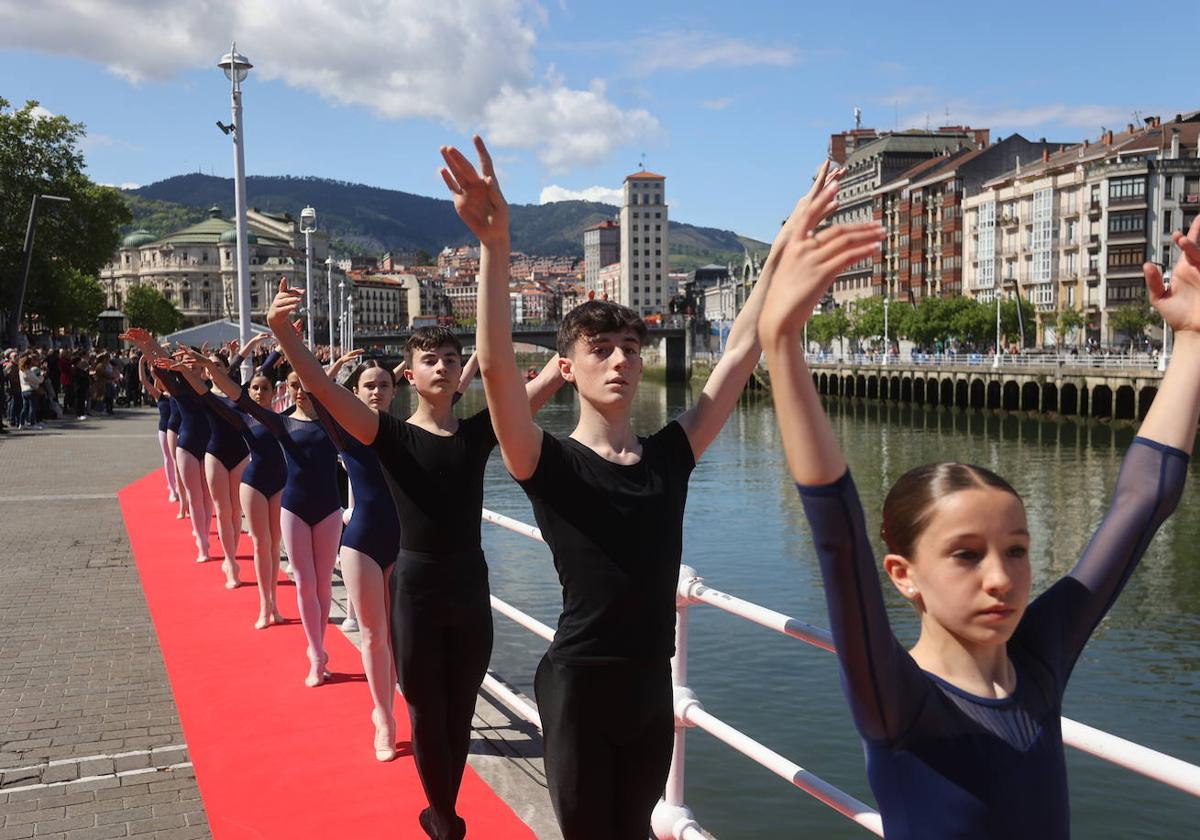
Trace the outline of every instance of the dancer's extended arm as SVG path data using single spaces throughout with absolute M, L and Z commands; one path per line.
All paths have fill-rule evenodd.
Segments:
M 777 235 L 765 262 L 763 270 L 751 294 L 732 325 L 724 354 L 710 374 L 696 403 L 679 417 L 678 421 L 688 436 L 694 457 L 698 460 L 722 429 L 760 358 L 762 349 L 758 333 L 758 320 L 785 244 L 801 223 L 808 224 L 810 230 L 820 225 L 836 207 L 836 197 L 843 169 L 831 170 L 827 160 L 821 165 L 810 191 L 800 199 Z
M 452 195 L 456 211 L 481 243 L 479 292 L 477 306 L 477 352 L 492 422 L 506 467 L 517 481 L 533 475 L 540 454 L 542 431 L 534 422 L 529 400 L 518 369 L 512 342 L 508 281 L 510 247 L 508 208 L 497 181 L 492 161 L 481 138 L 475 136 L 474 143 L 479 157 L 482 176 L 460 151 L 452 147 L 441 147 L 446 166 L 440 171 Z
M 303 290 L 288 287 L 285 280 L 281 280 L 278 292 L 268 312 L 267 320 L 294 372 L 298 375 L 305 390 L 318 398 L 329 412 L 346 431 L 364 444 L 372 444 L 378 432 L 379 421 L 377 412 L 356 398 L 353 394 L 330 379 L 322 365 L 304 343 L 294 327 L 292 317 L 303 299 Z

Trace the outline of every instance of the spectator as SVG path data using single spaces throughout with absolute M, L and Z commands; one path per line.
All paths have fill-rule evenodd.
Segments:
M 43 376 L 40 369 L 35 362 L 35 356 L 30 352 L 21 357 L 18 363 L 18 372 L 20 393 L 22 404 L 19 428 L 40 430 L 46 427 L 38 421 L 35 393 L 42 384 Z

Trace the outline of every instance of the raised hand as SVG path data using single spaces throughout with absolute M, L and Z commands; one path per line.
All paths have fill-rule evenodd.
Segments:
M 474 144 L 479 158 L 481 175 L 456 147 L 441 146 L 441 153 L 447 165 L 439 171 L 453 196 L 456 212 L 483 244 L 496 244 L 507 238 L 509 233 L 507 204 L 500 190 L 491 158 L 482 139 L 475 135 Z
M 843 168 L 831 169 L 830 161 L 826 160 L 822 164 L 809 191 L 800 198 L 777 234 L 773 247 L 780 246 L 794 233 L 799 225 L 807 224 L 806 232 L 819 226 L 837 206 L 836 196 L 840 185 L 840 181 L 846 170 Z M 813 212 L 809 212 L 809 207 L 813 207 Z
M 1172 271 L 1170 288 L 1165 287 L 1161 269 L 1154 263 L 1145 263 L 1143 269 L 1151 304 L 1160 314 L 1168 325 L 1178 332 L 1200 332 L 1200 216 L 1197 216 L 1186 235 L 1179 231 L 1173 232 L 1173 240 L 1181 251 L 1181 256 Z
M 765 343 L 769 338 L 802 326 L 839 272 L 876 252 L 884 235 L 884 229 L 876 223 L 838 225 L 821 230 L 814 230 L 818 219 L 828 212 L 820 198 L 824 191 L 788 223 L 793 226 L 782 244 L 774 280 L 769 290 L 759 322 L 759 333 Z
M 304 293 L 302 289 L 292 288 L 287 285 L 286 279 L 281 279 L 279 284 L 278 291 L 268 310 L 267 317 L 267 323 L 278 336 L 282 330 L 293 328 L 291 317 L 302 303 Z

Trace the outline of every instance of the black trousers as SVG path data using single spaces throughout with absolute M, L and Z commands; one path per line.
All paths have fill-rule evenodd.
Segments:
M 439 837 L 457 837 L 455 807 L 469 749 L 472 721 L 478 692 L 490 660 L 493 641 L 493 629 L 486 566 L 481 550 L 455 555 L 433 555 L 401 550 L 393 569 L 391 630 L 398 677 L 410 715 L 414 758 Z
M 547 655 L 540 661 L 535 678 L 535 693 L 543 728 L 545 766 L 552 803 L 565 840 L 647 840 L 653 808 L 663 792 L 671 761 L 674 728 L 673 699 L 669 660 L 578 665 L 557 664 Z

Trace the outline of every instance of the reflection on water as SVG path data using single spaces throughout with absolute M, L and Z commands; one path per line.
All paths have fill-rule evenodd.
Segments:
M 909 406 L 834 402 L 829 408 L 874 530 L 887 488 L 907 469 L 933 460 L 960 460 L 987 466 L 1008 478 L 1025 498 L 1033 540 L 1035 593 L 1069 569 L 1102 516 L 1132 431 L 1099 425 L 958 413 Z M 1066 715 L 1200 764 L 1200 564 L 1195 549 L 1200 541 L 1200 483 L 1191 478 L 1177 514 L 1161 530 L 1110 616 L 1102 623 L 1077 666 L 1066 700 Z M 749 394 L 692 474 L 685 525 L 685 560 L 715 587 L 823 626 L 827 623 L 820 577 L 798 499 L 784 465 L 770 399 Z M 861 750 L 842 699 L 834 656 L 700 605 L 691 616 L 690 678 L 705 708 L 807 768 L 870 803 Z M 721 838 L 862 837 L 867 833 L 700 731 L 688 736 L 687 800 L 704 826 Z M 1076 837 L 1190 837 L 1200 811 L 1200 803 L 1186 795 L 1069 749 L 1074 831 Z M 484 538 L 495 594 L 549 623 L 556 620 L 561 596 L 546 547 L 493 526 L 485 526 Z M 498 617 L 493 668 L 530 694 L 533 667 L 545 644 Z M 684 387 L 643 383 L 633 412 L 636 430 L 648 435 L 685 409 L 695 394 Z M 524 494 L 505 472 L 497 453 L 488 466 L 484 503 L 500 512 L 532 523 L 532 511 Z M 568 434 L 577 419 L 575 394 L 567 388 L 546 405 L 537 420 L 553 434 Z M 917 630 L 910 608 L 896 594 L 889 606 L 899 636 L 911 643 Z M 483 391 L 475 385 L 458 408 L 462 417 L 483 407 Z M 403 393 L 394 409 L 403 416 L 408 408 Z

